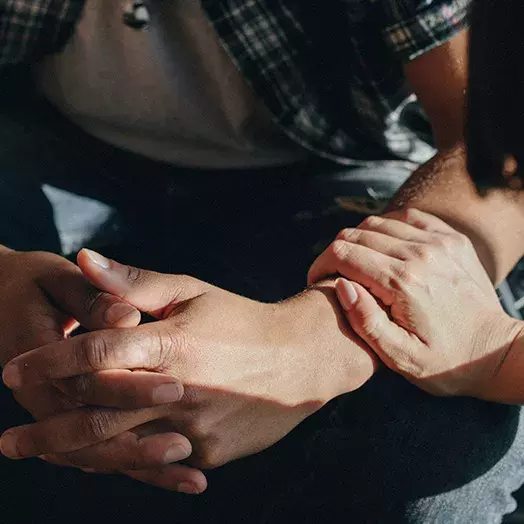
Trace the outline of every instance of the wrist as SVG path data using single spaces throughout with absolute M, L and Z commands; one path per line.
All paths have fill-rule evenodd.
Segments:
M 301 353 L 301 363 L 305 352 L 307 358 L 310 380 L 305 383 L 315 395 L 327 402 L 334 398 L 359 388 L 372 376 L 378 364 L 378 358 L 351 330 L 337 299 L 333 280 L 319 283 L 300 294 L 278 305 L 281 325 L 285 326 L 288 342 Z
M 524 362 L 521 357 L 524 335 L 524 322 L 513 318 L 503 312 L 491 322 L 485 324 L 483 331 L 487 334 L 488 338 L 486 344 L 485 357 L 489 372 L 468 391 L 467 395 L 491 401 L 506 403 L 522 403 L 524 398 L 524 387 L 520 386 L 524 370 Z

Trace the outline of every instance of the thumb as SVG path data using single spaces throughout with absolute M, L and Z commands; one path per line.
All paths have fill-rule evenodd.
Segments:
M 103 291 L 118 296 L 130 304 L 156 318 L 166 318 L 178 304 L 201 295 L 210 289 L 210 285 L 188 276 L 164 274 L 137 268 L 116 262 L 88 249 L 84 249 L 79 252 L 77 259 L 78 264 L 84 275 L 92 285 Z
M 339 277 L 335 284 L 336 293 L 348 321 L 354 331 L 379 357 L 389 368 L 398 371 L 397 362 L 404 356 L 417 341 L 407 332 L 392 321 L 384 310 L 369 291 L 357 283 Z

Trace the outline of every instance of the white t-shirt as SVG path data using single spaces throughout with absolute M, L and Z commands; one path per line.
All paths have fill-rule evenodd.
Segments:
M 123 23 L 123 12 L 130 0 L 88 0 L 76 32 L 63 53 L 47 58 L 38 70 L 40 86 L 50 101 L 70 119 L 89 133 L 113 145 L 176 165 L 210 168 L 256 167 L 290 163 L 303 159 L 308 153 L 288 139 L 272 120 L 270 114 L 254 94 L 221 46 L 201 7 L 199 0 L 152 1 L 151 22 L 147 30 L 132 29 Z

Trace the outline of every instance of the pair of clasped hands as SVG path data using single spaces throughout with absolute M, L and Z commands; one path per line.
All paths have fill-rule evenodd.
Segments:
M 58 465 L 78 467 L 87 472 L 119 472 L 146 483 L 190 494 L 202 493 L 208 486 L 203 471 L 260 451 L 275 443 L 331 399 L 361 387 L 382 363 L 433 394 L 482 396 L 483 386 L 498 370 L 504 349 L 520 328 L 500 307 L 496 293 L 469 240 L 436 217 L 415 209 L 367 219 L 357 228 L 343 230 L 310 268 L 308 291 L 281 303 L 263 305 L 187 276 L 161 274 L 125 266 L 85 249 L 78 254 L 78 266 L 49 253 L 19 253 L 4 248 L 0 253 L 0 318 L 3 329 L 0 351 L 4 383 L 37 422 L 5 431 L 0 442 L 1 453 L 12 459 L 36 457 Z M 141 311 L 158 319 L 154 322 L 140 325 Z M 79 323 L 89 332 L 69 337 Z

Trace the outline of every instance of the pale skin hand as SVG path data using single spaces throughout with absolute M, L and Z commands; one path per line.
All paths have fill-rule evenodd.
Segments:
M 189 437 L 193 451 L 188 463 L 203 468 L 213 468 L 240 457 L 257 452 L 275 443 L 303 420 L 336 396 L 360 387 L 374 373 L 376 358 L 345 326 L 332 286 L 327 284 L 281 304 L 261 304 L 227 292 L 189 277 L 159 274 L 127 267 L 107 260 L 96 266 L 85 252 L 78 258 L 83 271 L 92 283 L 157 317 L 159 321 L 128 330 L 99 331 L 37 349 L 13 360 L 4 370 L 4 382 L 14 389 L 67 378 L 72 392 L 80 388 L 86 396 L 104 395 L 105 385 L 96 379 L 97 373 L 115 369 L 145 369 L 171 375 L 184 384 L 184 396 L 180 402 L 167 406 L 163 414 L 164 422 Z M 95 434 L 75 431 L 74 414 L 69 413 L 32 425 L 9 430 L 2 438 L 1 447 L 10 456 L 26 457 L 45 453 L 68 452 L 115 435 L 115 424 L 112 417 L 107 417 Z M 151 474 L 138 472 L 134 476 L 148 481 Z M 113 416 L 118 420 L 122 415 L 116 411 Z
M 66 340 L 70 332 L 80 323 L 89 330 L 136 327 L 140 320 L 139 311 L 121 299 L 94 288 L 85 278 L 78 267 L 61 257 L 48 253 L 39 252 L 21 253 L 0 246 L 0 323 L 3 327 L 0 339 L 0 364 L 4 365 L 12 358 L 46 344 Z M 183 394 L 181 385 L 168 376 L 156 373 L 132 373 L 127 370 L 114 370 L 113 372 L 99 375 L 97 379 L 106 383 L 105 394 L 85 400 L 91 404 L 107 408 L 89 408 L 80 400 L 67 394 L 67 383 L 54 382 L 21 389 L 15 392 L 15 399 L 38 420 L 72 412 L 80 414 L 76 420 L 79 425 L 88 425 L 97 418 L 111 411 L 113 406 L 134 408 L 137 413 L 150 411 L 152 406 L 178 400 Z M 166 466 L 165 454 L 170 450 L 172 461 L 185 458 L 191 451 L 190 442 L 175 432 L 151 435 L 142 428 L 131 427 L 108 445 L 83 449 L 81 465 L 87 468 L 111 469 L 115 462 L 145 468 L 163 467 L 163 479 L 172 487 L 196 475 L 199 480 L 201 474 L 180 466 Z M 49 455 L 40 458 L 61 465 L 73 465 L 66 457 Z M 163 391 L 164 397 L 154 396 L 158 386 L 168 386 Z M 116 383 L 120 386 L 117 392 L 111 386 Z
M 469 239 L 436 217 L 416 210 L 389 213 L 383 217 L 370 217 L 357 228 L 344 230 L 311 267 L 309 278 L 311 283 L 336 273 L 351 280 L 339 279 L 336 285 L 337 293 L 352 327 L 389 367 L 423 389 L 437 395 L 466 395 L 504 402 L 511 400 L 524 403 L 524 395 L 516 399 L 514 384 L 501 385 L 498 377 L 522 325 L 503 311 L 493 287 Z M 494 381 L 501 387 L 492 388 Z

